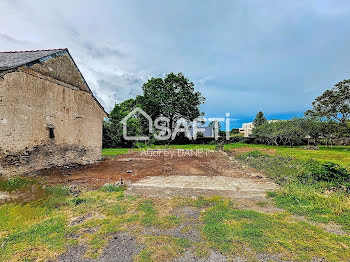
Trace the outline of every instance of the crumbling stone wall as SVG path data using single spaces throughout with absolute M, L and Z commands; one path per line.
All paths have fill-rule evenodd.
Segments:
M 32 74 L 30 70 L 18 69 L 17 71 L 6 73 L 0 81 L 0 173 L 7 175 L 20 174 L 58 165 L 81 164 L 91 163 L 101 158 L 102 140 L 102 124 L 105 113 L 93 98 L 92 94 L 79 88 L 70 88 L 62 82 L 56 79 L 61 79 L 76 85 L 58 74 L 55 78 L 44 78 L 39 75 Z M 66 74 L 66 70 L 60 71 Z M 37 71 L 46 73 L 38 69 Z

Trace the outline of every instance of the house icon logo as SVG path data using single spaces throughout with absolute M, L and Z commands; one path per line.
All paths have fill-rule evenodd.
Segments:
M 149 127 L 149 133 L 152 134 L 153 132 L 153 121 L 152 119 L 145 111 L 138 107 L 135 108 L 135 109 L 130 112 L 127 116 L 125 116 L 121 122 L 123 125 L 123 138 L 126 140 L 142 141 L 151 139 L 147 136 L 128 136 L 127 133 L 127 120 L 136 114 L 140 114 L 145 117 L 148 121 Z

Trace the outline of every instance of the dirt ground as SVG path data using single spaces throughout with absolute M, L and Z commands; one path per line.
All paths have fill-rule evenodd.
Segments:
M 45 184 L 52 185 L 63 184 L 92 189 L 96 189 L 108 183 L 115 184 L 122 180 L 128 187 L 127 194 L 135 194 L 156 197 L 161 197 L 184 196 L 189 197 L 201 195 L 221 195 L 241 198 L 264 197 L 266 191 L 275 189 L 276 185 L 269 181 L 261 174 L 257 171 L 244 166 L 224 152 L 212 151 L 205 151 L 201 152 L 195 151 L 171 150 L 156 150 L 152 151 L 146 151 L 132 152 L 114 157 L 107 158 L 96 164 L 72 168 L 67 167 L 51 169 L 43 171 L 35 175 L 40 177 Z

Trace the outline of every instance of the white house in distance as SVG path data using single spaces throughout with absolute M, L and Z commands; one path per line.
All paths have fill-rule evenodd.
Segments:
M 248 122 L 250 123 L 243 123 L 241 128 L 239 128 L 239 132 L 242 134 L 243 134 L 244 137 L 249 137 L 252 133 L 252 129 L 253 131 L 254 126 L 253 122 Z
M 251 135 L 254 128 L 254 123 L 252 122 L 248 122 L 250 123 L 243 123 L 241 128 L 239 128 L 239 132 L 244 135 L 242 136 L 244 137 L 249 137 Z M 268 120 L 268 123 L 271 123 L 280 121 L 282 120 Z

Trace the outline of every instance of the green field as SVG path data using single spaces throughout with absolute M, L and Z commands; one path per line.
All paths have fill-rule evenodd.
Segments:
M 307 150 L 302 147 L 269 146 L 265 145 L 248 144 L 240 143 L 233 143 L 224 145 L 224 150 L 232 150 L 242 148 L 252 148 L 255 150 L 267 149 L 274 150 L 278 154 L 287 155 L 293 157 L 297 159 L 302 159 L 306 160 L 311 159 L 323 162 L 330 161 L 344 166 L 350 169 L 350 146 L 332 146 L 334 147 L 319 146 L 320 150 Z M 208 144 L 188 144 L 184 145 L 148 146 L 148 147 L 134 149 L 134 150 L 151 149 L 185 149 L 189 150 L 202 149 L 214 150 L 218 147 L 212 144 L 208 145 Z M 129 152 L 127 148 L 116 148 L 114 149 L 103 149 L 102 153 L 105 157 L 109 156 L 113 156 Z
M 297 159 L 302 159 L 307 160 L 311 159 L 323 162 L 330 161 L 344 166 L 350 169 L 350 146 L 335 146 L 331 147 L 323 146 L 319 146 L 319 150 L 307 150 L 302 147 L 295 147 L 275 146 L 259 145 L 253 144 L 235 143 L 233 144 L 229 144 L 225 145 L 225 149 L 228 150 L 247 147 L 249 148 L 253 148 L 257 150 L 262 149 L 268 149 L 275 150 L 277 154 L 287 155 L 293 157 Z
M 129 149 L 125 148 L 113 148 L 109 149 L 103 149 L 102 152 L 103 157 L 116 156 L 121 154 L 125 154 L 128 153 Z

